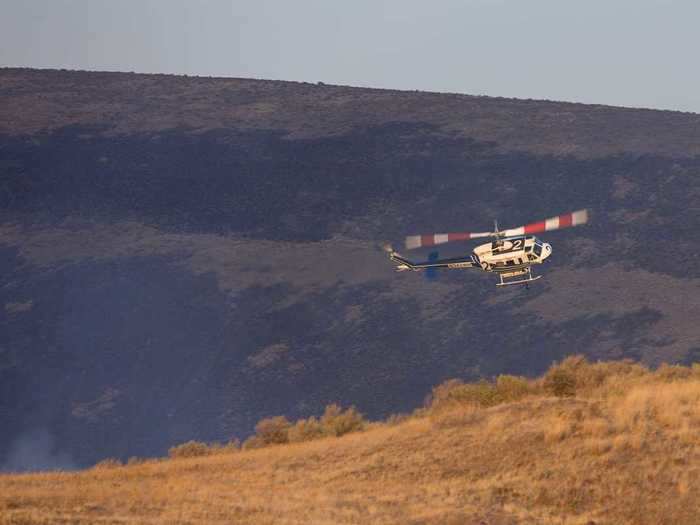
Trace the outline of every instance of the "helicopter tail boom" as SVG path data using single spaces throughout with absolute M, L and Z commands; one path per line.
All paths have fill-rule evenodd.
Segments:
M 408 271 L 406 270 L 417 271 L 436 268 L 461 269 L 479 267 L 474 260 L 472 256 L 463 257 L 459 258 L 441 259 L 432 260 L 424 262 L 413 262 L 403 257 L 396 252 L 392 251 L 389 255 L 390 259 L 397 264 L 396 271 Z

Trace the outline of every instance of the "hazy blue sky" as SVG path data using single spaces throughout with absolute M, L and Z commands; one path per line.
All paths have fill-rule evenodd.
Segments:
M 648 107 L 700 112 L 700 1 L 649 0 L 432 0 L 357 0 L 351 1 L 301 0 L 0 0 L 0 65 L 120 71 L 157 72 L 312 81 L 350 85 L 455 92 L 524 98 L 550 99 Z

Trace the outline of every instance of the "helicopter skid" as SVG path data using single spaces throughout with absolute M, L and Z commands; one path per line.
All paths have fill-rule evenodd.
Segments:
M 533 276 L 529 267 L 528 268 L 520 271 L 509 272 L 501 273 L 499 274 L 500 282 L 495 285 L 499 287 L 515 285 L 527 285 L 531 282 L 535 281 L 541 278 L 543 276 Z M 514 280 L 507 280 L 507 279 L 519 277 L 521 276 L 526 276 L 525 278 Z

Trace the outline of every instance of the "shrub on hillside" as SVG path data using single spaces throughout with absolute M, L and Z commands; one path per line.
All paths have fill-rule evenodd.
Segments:
M 553 366 L 548 370 L 543 379 L 543 387 L 546 392 L 557 397 L 573 397 L 576 393 L 576 378 L 575 373 L 571 370 L 561 366 Z
M 431 410 L 436 410 L 459 405 L 470 405 L 480 407 L 489 407 L 500 403 L 501 399 L 496 385 L 485 381 L 465 384 L 459 380 L 451 379 L 434 388 L 428 402 Z
M 205 456 L 210 454 L 210 447 L 205 443 L 193 440 L 171 447 L 168 451 L 169 458 L 184 458 Z
M 326 408 L 321 418 L 320 422 L 324 435 L 338 437 L 348 433 L 362 430 L 365 425 L 365 418 L 353 407 L 343 410 L 338 404 L 329 404 Z
M 252 435 L 243 442 L 242 447 L 243 450 L 250 450 L 260 448 L 266 446 L 256 435 Z
M 629 380 L 647 375 L 649 371 L 645 366 L 628 359 L 620 361 L 600 362 L 592 364 L 586 362 L 586 366 L 579 367 L 577 378 L 577 390 L 590 393 L 593 390 L 598 389 L 607 383 L 611 387 L 618 386 L 628 382 Z
M 494 406 L 502 402 L 499 392 L 496 385 L 485 380 L 482 380 L 476 383 L 466 384 L 454 391 L 454 395 L 463 403 L 471 405 L 475 405 L 481 407 L 489 407 Z
M 464 385 L 464 383 L 461 379 L 449 379 L 438 385 L 432 388 L 431 392 L 427 397 L 424 404 L 426 408 L 433 408 L 447 402 L 451 397 L 452 391 Z
M 496 380 L 496 389 L 498 396 L 500 402 L 511 402 L 519 400 L 536 392 L 536 388 L 525 378 L 520 376 L 506 375 L 499 375 Z
M 603 382 L 605 374 L 599 373 L 603 370 L 594 370 L 584 356 L 580 355 L 573 355 L 566 358 L 559 363 L 553 363 L 545 374 L 542 380 L 543 388 L 548 394 L 560 397 L 570 397 L 574 396 L 580 387 L 597 385 Z
M 122 466 L 121 460 L 114 458 L 108 458 L 99 462 L 93 466 L 93 469 L 99 470 L 116 468 Z
M 288 429 L 288 436 L 289 442 L 300 442 L 313 440 L 324 436 L 323 427 L 317 418 L 313 417 L 309 417 L 308 419 L 300 419 Z
M 648 369 L 642 365 L 629 360 L 591 363 L 582 355 L 574 355 L 568 357 L 559 363 L 554 363 L 545 374 L 542 379 L 542 386 L 547 393 L 561 397 L 567 397 L 575 395 L 586 395 L 594 392 L 603 393 L 601 387 L 605 386 L 605 393 L 615 391 L 626 388 L 630 382 L 649 373 Z
M 214 443 L 210 445 L 210 449 L 212 454 L 217 454 L 221 453 L 223 454 L 227 453 L 231 453 L 240 451 L 241 445 L 239 439 L 233 439 L 228 442 L 224 443 Z
M 240 443 L 236 438 L 226 443 L 220 443 L 216 442 L 209 444 L 193 440 L 171 447 L 168 452 L 170 458 L 200 457 L 209 455 L 235 452 L 240 450 Z M 129 464 L 135 464 L 139 462 L 139 458 L 130 458 Z
M 274 417 L 261 420 L 256 426 L 256 433 L 245 441 L 243 445 L 243 449 L 254 449 L 276 444 L 307 441 L 327 436 L 333 436 L 337 437 L 352 432 L 363 430 L 367 423 L 362 415 L 353 407 L 343 410 L 338 404 L 329 404 L 320 419 L 313 417 L 306 419 L 301 419 L 292 424 L 283 416 Z
M 285 416 L 274 416 L 276 417 L 265 418 L 258 422 L 255 428 L 256 434 L 245 441 L 242 447 L 246 449 L 258 448 L 271 445 L 289 443 L 289 437 L 288 432 L 291 425 Z
M 256 426 L 256 434 L 265 444 L 280 444 L 288 442 L 288 431 L 290 423 L 285 416 L 277 416 L 275 417 L 267 418 L 260 421 Z

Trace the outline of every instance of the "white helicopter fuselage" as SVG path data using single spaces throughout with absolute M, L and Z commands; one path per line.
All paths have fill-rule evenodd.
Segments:
M 474 258 L 485 272 L 507 273 L 516 272 L 535 264 L 540 264 L 551 255 L 552 251 L 551 245 L 543 242 L 533 235 L 520 235 L 495 240 L 478 246 L 473 250 Z
M 407 249 L 430 247 L 445 243 L 482 238 L 495 238 L 493 242 L 484 243 L 476 247 L 471 254 L 458 257 L 440 259 L 437 252 L 431 253 L 428 261 L 414 262 L 402 256 L 393 250 L 389 244 L 386 248 L 390 258 L 396 265 L 396 271 L 410 270 L 415 271 L 441 268 L 454 269 L 462 269 L 479 268 L 486 272 L 498 274 L 499 279 L 498 286 L 523 285 L 527 288 L 530 283 L 542 277 L 532 275 L 532 266 L 542 263 L 553 254 L 551 245 L 538 239 L 534 234 L 541 232 L 547 232 L 582 225 L 588 223 L 588 209 L 581 209 L 576 211 L 559 215 L 511 229 L 499 230 L 497 222 L 494 226 L 494 230 L 490 232 L 460 232 L 425 234 L 406 236 L 405 245 Z

